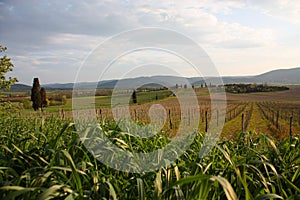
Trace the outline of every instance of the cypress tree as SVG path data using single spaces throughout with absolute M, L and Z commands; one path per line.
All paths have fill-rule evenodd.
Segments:
M 138 103 L 137 102 L 136 91 L 134 89 L 132 96 L 133 105 L 134 104 Z
M 31 96 L 32 106 L 35 111 L 36 111 L 41 107 L 42 101 L 41 95 L 40 92 L 40 87 L 39 80 L 38 78 L 34 78 L 32 90 L 31 88 Z

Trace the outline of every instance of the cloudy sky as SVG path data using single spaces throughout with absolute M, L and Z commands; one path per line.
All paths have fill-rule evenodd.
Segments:
M 74 82 L 77 72 L 84 61 L 96 47 L 113 36 L 125 31 L 147 27 L 156 27 L 166 29 L 171 29 L 195 41 L 207 54 L 214 64 L 221 75 L 252 75 L 262 73 L 274 69 L 300 67 L 300 1 L 276 0 L 242 0 L 238 1 L 226 0 L 196 0 L 178 1 L 140 0 L 92 0 L 84 1 L 62 0 L 28 0 L 24 1 L 12 0 L 0 1 L 0 44 L 8 47 L 7 55 L 11 57 L 15 65 L 13 75 L 18 77 L 21 83 L 31 84 L 33 77 L 39 77 L 42 83 L 58 83 Z M 181 61 L 165 52 L 149 51 L 135 52 L 123 57 L 117 61 L 111 72 L 106 75 L 106 79 L 119 77 L 133 70 L 127 66 L 146 65 L 155 61 L 155 65 L 168 65 L 170 69 L 185 65 Z M 186 66 L 181 68 L 180 75 L 194 77 L 195 73 Z M 86 78 L 89 82 L 89 74 L 86 74 Z M 119 41 L 118 46 L 125 45 Z M 142 58 L 143 62 L 135 62 Z M 152 70 L 159 74 L 160 70 Z M 161 60 L 168 60 L 160 64 Z M 145 33 L 144 39 L 148 37 Z M 168 71 L 164 69 L 161 73 Z

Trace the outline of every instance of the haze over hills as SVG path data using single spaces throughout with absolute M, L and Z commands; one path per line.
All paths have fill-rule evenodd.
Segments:
M 204 84 L 204 78 L 200 77 L 185 78 L 181 77 L 171 76 L 154 76 L 150 77 L 143 77 L 131 78 L 120 80 L 107 80 L 98 82 L 86 82 L 76 83 L 76 86 L 80 88 L 95 88 L 96 84 L 98 89 L 110 89 L 114 88 L 117 83 L 120 88 L 130 88 L 134 87 L 138 85 L 146 85 L 151 86 L 151 83 L 155 83 L 154 85 L 160 84 L 166 86 L 183 85 L 187 83 L 186 80 L 192 85 L 199 85 Z M 253 76 L 224 76 L 222 77 L 224 84 L 237 83 L 257 83 L 280 84 L 300 84 L 300 67 L 296 68 L 288 69 L 280 69 L 267 72 L 259 75 Z M 53 84 L 46 84 L 41 86 L 47 89 L 72 89 L 75 83 L 64 83 L 62 84 L 57 83 Z M 11 87 L 11 91 L 22 91 L 26 90 L 31 89 L 31 86 L 26 85 L 22 84 L 16 84 Z M 214 83 L 217 78 L 215 77 L 206 77 L 205 80 L 206 84 Z

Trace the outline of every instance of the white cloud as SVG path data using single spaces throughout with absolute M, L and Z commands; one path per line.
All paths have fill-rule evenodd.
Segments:
M 241 5 L 236 3 L 236 4 L 232 1 L 224 2 L 220 4 L 210 3 L 203 4 L 198 5 L 196 4 L 188 6 L 185 4 L 180 4 L 174 3 L 172 7 L 161 9 L 140 8 L 138 11 L 145 14 L 138 14 L 147 19 L 152 19 L 150 25 L 154 25 L 156 24 L 162 27 L 174 29 L 188 35 L 203 45 L 213 45 L 225 48 L 230 48 L 234 47 L 239 48 L 246 48 L 267 45 L 274 42 L 274 35 L 271 29 L 264 28 L 253 28 L 236 23 L 228 23 L 221 21 L 212 13 L 204 9 L 205 5 L 215 12 L 224 9 L 227 13 L 231 5 L 237 7 Z

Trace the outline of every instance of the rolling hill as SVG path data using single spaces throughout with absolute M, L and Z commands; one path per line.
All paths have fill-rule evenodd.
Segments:
M 84 89 L 85 88 L 87 89 L 96 87 L 96 84 L 98 89 L 110 89 L 114 88 L 118 84 L 118 88 L 133 88 L 136 86 L 141 86 L 147 84 L 159 84 L 171 87 L 177 85 L 175 84 L 182 85 L 187 84 L 187 80 L 191 85 L 200 85 L 204 82 L 204 78 L 200 77 L 195 77 L 187 78 L 172 76 L 154 76 L 150 77 L 143 77 L 131 78 L 120 80 L 107 80 L 98 82 L 86 82 L 76 83 L 77 86 Z M 300 84 L 300 67 L 296 68 L 288 69 L 280 69 L 267 72 L 259 75 L 253 76 L 226 76 L 222 77 L 224 84 L 241 83 L 259 83 L 278 84 L 282 85 L 295 84 Z M 62 84 L 58 83 L 53 84 L 46 84 L 41 86 L 47 89 L 72 89 L 75 83 L 64 83 Z M 31 89 L 31 86 L 26 85 L 22 84 L 16 84 L 11 87 L 11 91 L 27 91 Z M 216 77 L 206 77 L 205 80 L 207 84 L 215 82 Z
M 300 84 L 300 66 L 299 68 L 285 69 L 274 70 L 260 75 L 255 76 L 256 80 L 260 82 L 274 83 L 287 84 Z

